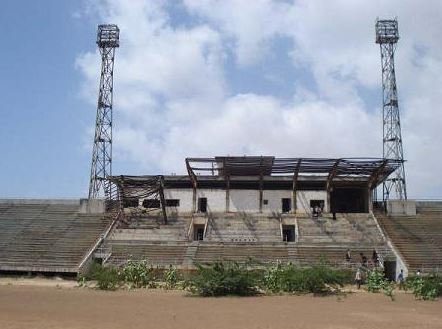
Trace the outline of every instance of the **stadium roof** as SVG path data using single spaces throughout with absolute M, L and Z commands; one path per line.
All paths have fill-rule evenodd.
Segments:
M 270 176 L 293 175 L 293 179 L 297 180 L 299 176 L 327 176 L 330 183 L 333 179 L 360 178 L 367 181 L 371 187 L 376 186 L 382 182 L 401 165 L 401 160 L 370 158 L 276 158 L 273 156 L 244 156 L 242 157 L 232 156 L 223 157 L 219 156 L 213 158 L 186 158 L 186 165 L 189 176 L 196 185 L 199 176 L 210 175 L 215 175 L 227 177 L 236 176 Z
M 401 161 L 390 159 L 368 158 L 276 158 L 272 156 L 258 156 L 228 157 L 219 156 L 211 158 L 186 158 L 186 165 L 190 182 L 195 188 L 200 180 L 217 179 L 225 180 L 248 179 L 264 180 L 282 178 L 291 180 L 295 184 L 300 180 L 322 179 L 329 186 L 338 181 L 356 181 L 366 184 L 371 189 L 383 182 L 386 178 L 400 166 Z M 157 192 L 164 182 L 182 181 L 186 176 L 122 176 L 110 176 L 108 179 L 122 188 L 142 187 L 148 194 Z

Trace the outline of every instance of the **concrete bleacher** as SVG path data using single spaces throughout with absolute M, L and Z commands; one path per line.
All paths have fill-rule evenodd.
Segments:
M 124 227 L 120 227 L 114 230 L 109 240 L 131 241 L 133 240 L 154 241 L 187 241 L 188 239 L 187 235 L 189 226 L 191 219 L 189 216 L 168 218 L 168 223 L 164 224 L 162 217 L 152 216 L 147 216 L 143 217 L 136 217 L 135 219 L 129 218 L 128 220 L 129 224 Z
M 109 224 L 102 214 L 79 214 L 79 202 L 57 201 L 45 201 L 23 202 L 24 203 L 10 201 L 0 202 L 0 271 L 54 272 L 60 272 L 77 273 L 81 262 L 86 254 Z
M 324 261 L 334 266 L 347 267 L 358 267 L 361 263 L 360 253 L 364 254 L 370 262 L 373 249 L 379 250 L 384 246 L 350 246 L 352 257 L 348 263 L 346 259 L 347 246 L 339 245 L 305 245 L 293 243 L 237 243 L 217 244 L 209 242 L 200 242 L 194 259 L 195 263 L 211 263 L 215 261 L 234 261 L 244 263 L 250 259 L 258 263 L 274 263 L 275 261 L 288 262 L 301 266 L 309 266 L 317 264 Z M 393 257 L 392 252 L 383 250 L 383 256 L 387 258 Z
M 169 243 L 146 241 L 134 241 L 130 242 L 126 240 L 112 240 L 110 243 L 110 250 L 111 254 L 106 263 L 112 265 L 119 266 L 125 263 L 130 259 L 135 260 L 146 260 L 153 265 L 166 267 L 172 265 L 180 267 L 183 264 L 185 255 L 188 247 L 186 243 L 179 242 Z
M 110 264 L 120 265 L 129 259 L 148 259 L 153 265 L 164 266 L 173 265 L 190 269 L 197 263 L 209 263 L 222 260 L 243 262 L 251 258 L 263 263 L 278 261 L 289 261 L 302 266 L 312 265 L 325 258 L 334 265 L 353 266 L 360 263 L 359 252 L 363 252 L 369 259 L 373 250 L 382 251 L 383 258 L 392 256 L 374 219 L 371 214 L 338 214 L 337 220 L 333 220 L 330 214 L 325 214 L 318 219 L 294 214 L 227 213 L 195 214 L 171 215 L 165 225 L 161 216 L 140 214 L 114 227 L 95 255 Z M 0 200 L 0 270 L 7 271 L 50 272 L 62 272 L 77 273 L 81 262 L 110 224 L 103 214 L 90 214 L 80 213 L 79 201 L 13 202 Z M 426 237 L 426 246 L 418 257 L 420 267 L 424 258 L 439 252 L 442 247 L 440 208 L 421 207 L 417 216 L 425 225 L 409 229 Z M 292 226 L 297 235 L 296 241 L 284 242 L 282 236 L 283 225 Z M 204 241 L 193 241 L 194 233 L 192 224 L 205 226 Z M 350 265 L 344 261 L 347 248 L 351 249 L 354 257 Z M 414 247 L 403 247 L 404 252 Z M 404 232 L 396 240 L 403 237 Z
M 302 266 L 313 265 L 324 259 L 334 265 L 349 267 L 356 267 L 362 262 L 358 253 L 362 252 L 370 260 L 374 249 L 385 259 L 395 258 L 393 254 L 386 244 L 380 230 L 371 214 L 338 214 L 337 220 L 333 220 L 331 214 L 325 214 L 318 219 L 304 216 L 288 214 L 281 215 L 232 213 L 214 213 L 205 215 L 185 215 L 170 219 L 167 225 L 159 218 L 130 218 L 124 228 L 116 228 L 105 241 L 108 254 L 107 264 L 122 265 L 128 258 L 149 260 L 153 265 L 164 266 L 171 264 L 188 269 L 198 263 L 212 263 L 220 260 L 242 262 L 252 259 L 259 263 L 269 263 L 277 261 L 290 262 Z M 284 242 L 281 233 L 282 225 L 297 226 L 298 235 L 296 241 Z M 193 241 L 192 223 L 205 224 L 205 235 L 203 241 Z M 352 261 L 346 263 L 345 256 L 348 247 L 353 255 Z
M 199 242 L 197 250 L 194 259 L 194 263 L 211 263 L 217 261 L 233 261 L 242 263 L 251 259 L 258 262 L 267 263 L 274 262 L 278 260 L 284 262 L 290 261 L 289 249 L 288 245 L 281 242 L 277 243 L 225 243 Z
M 377 245 L 321 245 L 317 244 L 315 245 L 299 245 L 296 249 L 296 263 L 301 266 L 306 266 L 325 261 L 332 265 L 342 267 L 350 267 L 355 268 L 361 265 L 362 261 L 360 254 L 361 253 L 366 256 L 369 265 L 375 265 L 371 259 L 373 250 L 376 250 L 383 260 L 387 260 L 394 259 L 394 255 L 392 251 L 383 244 Z M 351 255 L 350 261 L 346 261 L 346 255 L 347 249 L 350 249 Z
M 232 213 L 230 214 L 215 214 L 210 216 L 207 224 L 207 228 L 205 240 L 215 242 L 282 242 L 280 219 L 276 216 L 271 216 L 260 214 Z
M 383 243 L 383 238 L 371 214 L 365 213 L 356 213 L 352 214 L 337 214 L 335 221 L 330 214 L 325 214 L 319 218 L 315 218 L 304 216 L 297 219 L 299 234 L 298 242 L 302 243 L 329 243 L 352 244 L 360 244 L 375 245 Z
M 417 212 L 416 216 L 391 216 L 381 213 L 377 213 L 376 216 L 380 224 L 406 263 L 409 271 L 414 272 L 419 269 L 428 272 L 442 269 L 442 206 L 437 202 L 434 206 L 430 203 L 423 205 L 417 206 Z

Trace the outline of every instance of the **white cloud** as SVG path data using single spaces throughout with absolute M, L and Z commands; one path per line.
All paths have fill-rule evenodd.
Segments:
M 406 170 L 410 195 L 421 197 L 442 196 L 442 182 L 435 179 L 442 156 L 436 151 L 441 148 L 439 101 L 442 96 L 440 89 L 442 72 L 441 46 L 438 39 L 442 24 L 438 17 L 442 7 L 438 1 L 428 1 L 425 6 L 415 1 L 325 1 L 301 0 L 296 2 L 261 0 L 254 1 L 238 0 L 184 0 L 181 7 L 193 24 L 182 25 L 173 23 L 168 1 L 146 1 L 108 0 L 90 3 L 88 15 L 97 15 L 101 21 L 117 23 L 121 30 L 121 46 L 117 54 L 115 76 L 116 161 L 127 161 L 147 172 L 184 172 L 184 157 L 189 156 L 207 156 L 225 154 L 270 154 L 280 156 L 313 156 L 322 157 L 381 156 L 381 113 L 368 108 L 381 99 L 380 62 L 379 47 L 374 42 L 375 17 L 399 17 L 401 37 L 396 55 L 397 75 L 402 118 L 405 156 L 408 160 Z M 241 94 L 234 91 L 227 77 L 263 65 L 266 56 L 275 56 L 271 41 L 279 36 L 292 41 L 291 55 L 295 69 L 301 67 L 313 77 L 316 89 L 300 86 L 294 89 L 291 102 L 279 99 L 270 92 Z M 78 55 L 77 64 L 85 76 L 84 88 L 86 97 L 95 102 L 99 63 L 98 53 Z M 379 95 L 375 101 L 366 99 L 366 93 Z M 238 67 L 226 65 L 230 55 Z

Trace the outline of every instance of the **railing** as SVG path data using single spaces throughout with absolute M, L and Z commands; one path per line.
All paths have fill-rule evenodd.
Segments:
M 280 214 L 278 214 L 279 221 L 280 227 L 280 237 L 282 241 L 284 238 L 283 231 L 282 218 Z
M 210 221 L 211 221 L 214 219 L 210 216 L 208 216 L 206 220 L 204 228 L 203 237 L 205 238 L 207 234 L 207 229 L 209 222 Z
M 105 240 L 116 224 L 119 220 L 122 213 L 123 212 L 119 211 L 112 221 L 111 223 L 105 232 L 96 239 L 96 241 L 90 249 L 83 258 L 78 267 L 79 271 L 80 272 L 86 263 L 98 248 Z
M 299 233 L 298 220 L 296 216 L 295 219 L 295 241 L 296 243 L 299 242 Z
M 194 217 L 192 213 L 191 220 L 189 227 L 187 231 L 187 234 L 186 239 L 188 240 L 192 240 L 190 239 L 193 229 Z

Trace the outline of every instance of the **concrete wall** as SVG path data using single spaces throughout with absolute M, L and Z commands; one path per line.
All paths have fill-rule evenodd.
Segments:
M 193 190 L 191 189 L 165 189 L 164 193 L 165 197 L 165 199 L 179 199 L 180 203 L 179 207 L 167 207 L 167 210 L 182 212 L 190 212 L 192 211 L 193 195 Z
M 255 212 L 259 211 L 259 190 L 232 190 L 232 188 L 229 192 L 229 212 Z
M 0 204 L 16 204 L 18 205 L 22 204 L 37 205 L 80 205 L 80 199 L 0 199 Z
M 297 212 L 300 213 L 310 213 L 311 209 L 310 208 L 310 200 L 324 200 L 324 212 L 329 212 L 329 205 L 327 201 L 327 192 L 325 191 L 317 190 L 315 191 L 297 191 Z
M 90 200 L 86 199 L 81 199 L 80 202 L 80 213 L 104 213 L 105 211 L 105 200 L 99 199 L 94 199 Z
M 229 212 L 259 212 L 259 190 L 243 190 L 231 189 L 229 192 Z M 196 209 L 198 205 L 198 199 L 203 197 L 207 198 L 209 212 L 226 212 L 226 189 L 197 189 L 196 202 Z M 267 200 L 267 206 L 263 201 L 262 211 L 265 213 L 282 212 L 282 199 L 287 198 L 292 199 L 293 195 L 291 190 L 263 190 L 263 200 Z M 193 208 L 193 189 L 165 189 L 165 199 L 180 199 L 180 207 L 168 207 L 168 211 L 175 211 L 185 213 L 192 212 Z M 324 200 L 324 211 L 329 212 L 329 206 L 327 202 L 327 192 L 318 190 L 316 191 L 297 191 L 297 213 L 310 213 L 310 200 Z M 140 198 L 140 207 L 144 201 Z M 292 211 L 294 210 L 292 205 Z
M 416 202 L 413 200 L 402 201 L 400 200 L 392 200 L 387 202 L 387 212 L 391 215 L 403 215 L 412 216 L 416 215 Z
M 269 213 L 273 212 L 277 212 L 281 213 L 282 211 L 282 200 L 283 198 L 287 198 L 292 199 L 293 195 L 292 191 L 290 190 L 264 190 L 263 193 L 263 200 L 268 200 L 268 204 L 266 205 L 263 204 L 263 212 Z M 291 204 L 292 208 L 292 212 L 293 211 L 293 207 Z
M 416 201 L 415 203 L 417 208 L 422 207 L 442 207 L 442 201 L 436 200 L 433 201 L 429 200 L 427 201 Z
M 198 205 L 198 198 L 204 197 L 207 198 L 207 208 L 208 212 L 225 212 L 226 204 L 226 194 L 225 190 L 219 189 L 198 189 L 197 192 L 197 207 Z M 192 190 L 190 189 L 190 193 L 192 194 Z

